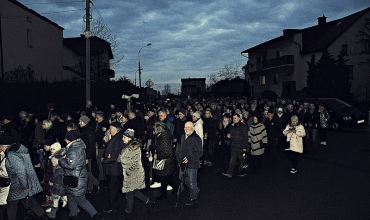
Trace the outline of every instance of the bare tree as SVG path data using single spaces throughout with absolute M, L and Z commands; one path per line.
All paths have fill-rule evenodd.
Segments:
M 241 64 L 235 63 L 237 64 L 230 64 L 224 65 L 224 67 L 222 69 L 215 73 L 213 73 L 208 76 L 209 78 L 209 85 L 212 85 L 218 82 L 219 81 L 227 79 L 234 79 L 238 77 L 243 77 L 243 72 L 241 68 Z
M 94 20 L 93 20 L 91 28 L 91 32 L 92 36 L 96 36 L 100 38 L 105 40 L 110 43 L 112 52 L 114 57 L 110 64 L 112 68 L 113 67 L 119 63 L 124 57 L 124 55 L 120 54 L 118 50 L 120 43 L 118 39 L 116 34 L 112 34 L 108 26 L 103 20 L 99 18 L 100 19 Z
M 163 95 L 167 95 L 171 93 L 171 86 L 169 84 L 165 84 L 164 86 L 164 90 L 162 92 Z

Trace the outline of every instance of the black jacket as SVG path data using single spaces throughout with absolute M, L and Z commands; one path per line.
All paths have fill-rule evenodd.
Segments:
M 96 141 L 94 132 L 90 124 L 88 124 L 83 127 L 80 128 L 81 138 L 84 143 L 85 143 L 86 147 L 85 151 L 86 153 L 86 159 L 92 159 L 96 157 Z

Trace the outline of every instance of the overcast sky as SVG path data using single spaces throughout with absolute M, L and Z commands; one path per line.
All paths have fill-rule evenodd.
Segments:
M 370 6 L 370 0 L 217 0 L 97 0 L 92 0 L 91 13 L 94 20 L 100 19 L 106 23 L 111 33 L 117 36 L 119 45 L 116 58 L 124 55 L 123 59 L 114 69 L 117 77 L 124 75 L 135 82 L 135 73 L 138 69 L 138 52 L 141 47 L 151 42 L 152 46 L 141 49 L 140 56 L 142 71 L 142 86 L 150 78 L 155 84 L 154 88 L 162 90 L 165 84 L 171 84 L 172 93 L 180 88 L 181 78 L 196 77 L 208 78 L 209 75 L 222 69 L 225 65 L 234 64 L 245 65 L 247 59 L 239 54 L 244 50 L 271 39 L 282 35 L 283 29 L 296 28 L 296 29 L 309 27 L 317 24 L 317 17 L 324 15 L 331 21 L 354 13 Z M 76 37 L 83 33 L 85 25 L 83 19 L 85 12 L 85 0 L 18 0 L 23 4 L 60 25 L 64 29 L 64 37 Z M 137 76 L 137 86 L 139 81 Z

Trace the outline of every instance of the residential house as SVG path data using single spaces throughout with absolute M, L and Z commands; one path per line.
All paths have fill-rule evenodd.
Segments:
M 351 92 L 354 98 L 359 101 L 363 101 L 367 100 L 367 90 L 370 85 L 370 7 L 366 9 L 342 18 L 328 22 L 324 15 L 318 18 L 318 24 L 314 26 L 302 29 L 289 29 L 283 30 L 283 35 L 265 42 L 241 52 L 243 54 L 248 54 L 248 59 L 247 63 L 243 68 L 246 75 L 246 79 L 252 88 L 253 95 L 258 97 L 263 91 L 268 90 L 274 91 L 280 96 L 285 97 L 293 95 L 307 86 L 306 80 L 308 67 L 307 63 L 313 58 L 317 61 L 321 57 L 323 49 L 327 49 L 335 58 L 341 53 L 345 54 L 346 64 L 350 72 L 352 80 Z
M 15 0 L 0 0 L 0 63 L 1 79 L 3 80 L 7 72 L 15 69 L 21 67 L 25 69 L 29 67 L 35 71 L 35 78 L 51 81 L 64 79 L 62 70 L 63 62 L 63 28 L 43 16 L 32 10 Z
M 63 43 L 64 47 L 63 70 L 64 75 L 70 78 L 86 78 L 86 39 L 82 34 L 80 37 L 72 38 L 64 38 Z M 110 44 L 105 40 L 95 36 L 89 37 L 90 43 L 90 77 L 92 80 L 97 79 L 105 79 L 107 80 L 116 76 L 114 70 L 110 69 L 110 60 L 113 59 L 113 55 Z
M 206 90 L 206 78 L 183 78 L 185 79 L 181 79 L 181 94 L 182 96 L 191 97 L 196 97 L 199 95 L 203 95 Z
M 208 96 L 213 98 L 230 97 L 235 97 L 233 98 L 240 97 L 250 97 L 250 92 L 249 90 L 247 81 L 239 77 L 238 77 L 234 79 L 229 79 L 221 80 L 208 88 L 207 90 L 208 94 Z

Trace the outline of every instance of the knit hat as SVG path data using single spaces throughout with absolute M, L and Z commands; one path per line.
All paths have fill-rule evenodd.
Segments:
M 50 146 L 50 148 L 55 150 L 55 152 L 61 149 L 61 144 L 57 142 L 53 144 Z
M 186 110 L 183 108 L 181 108 L 179 112 L 180 112 L 184 115 L 186 115 Z
M 91 121 L 90 120 L 87 116 L 83 116 L 78 119 L 86 124 L 87 124 Z
M 48 138 L 46 138 L 45 140 L 44 138 L 43 145 L 44 146 L 50 146 L 54 143 L 52 139 Z
M 269 108 L 267 113 L 274 113 L 274 109 L 275 108 L 271 107 Z
M 117 122 L 113 122 L 113 124 L 112 122 L 110 126 L 112 126 L 118 128 L 122 128 L 121 123 Z
M 72 130 L 70 131 L 65 134 L 65 138 L 70 141 L 73 141 L 78 139 L 79 137 L 80 139 L 80 133 L 76 130 Z
M 14 140 L 13 142 L 13 138 L 9 136 L 0 136 L 0 145 L 10 145 L 14 143 L 16 142 Z
M 192 116 L 194 116 L 199 119 L 200 117 L 201 119 L 200 113 L 201 112 L 197 111 L 195 112 L 194 112 Z
M 64 121 L 67 121 L 68 115 L 66 114 L 62 114 L 59 118 Z
M 130 138 L 134 138 L 134 130 L 132 129 L 127 129 L 124 133 L 123 135 Z

